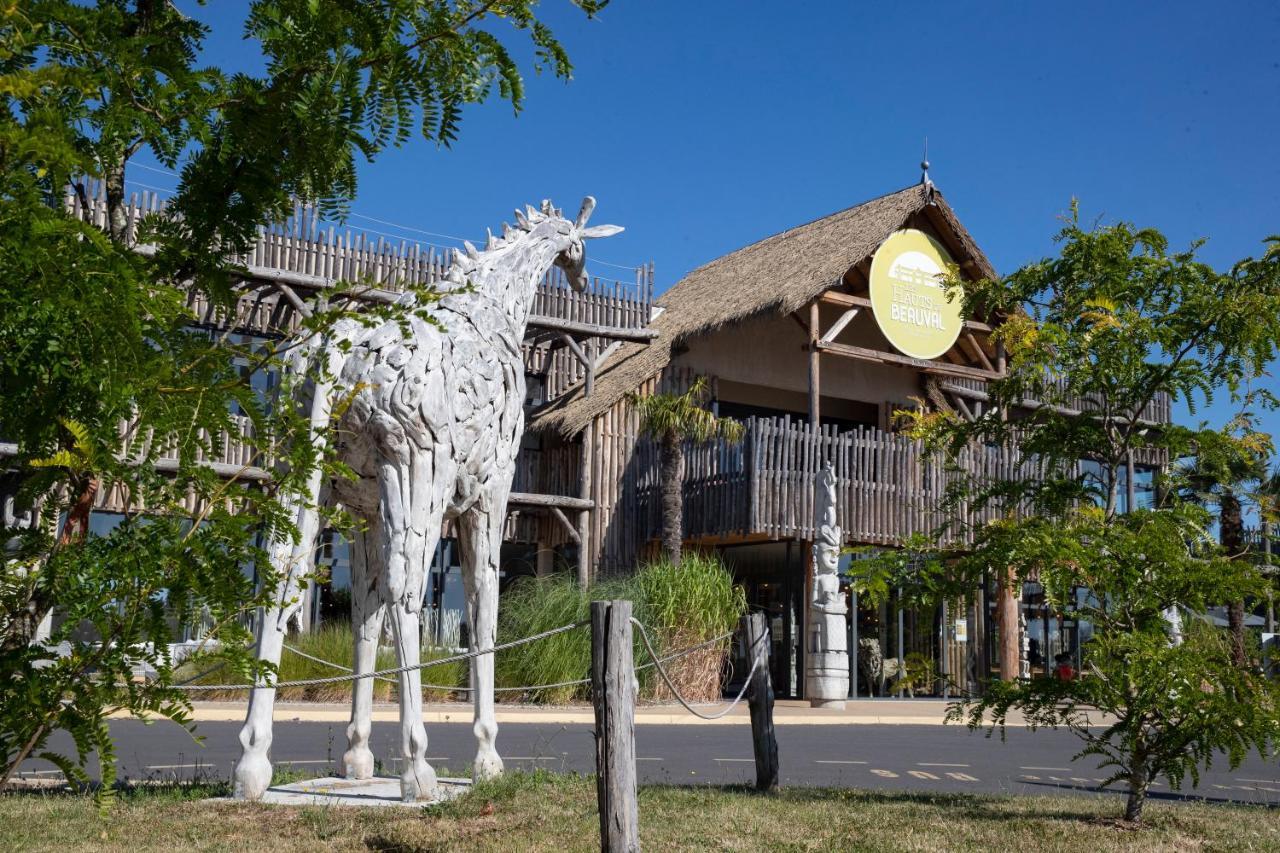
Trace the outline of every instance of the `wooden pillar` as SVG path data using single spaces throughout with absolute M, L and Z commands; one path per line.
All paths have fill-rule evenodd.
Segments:
M 771 682 L 769 655 L 770 646 L 766 616 L 759 611 L 741 616 L 741 626 L 747 646 L 748 655 L 754 666 L 750 686 L 747 691 L 752 729 L 755 764 L 757 775 L 756 789 L 760 791 L 775 791 L 779 786 L 779 765 L 777 743 L 773 720 L 774 693 Z
M 859 657 L 858 595 L 856 587 L 850 587 L 850 607 L 849 640 L 848 644 L 849 652 L 849 667 L 850 677 L 849 698 L 858 699 Z
M 585 588 L 591 584 L 591 551 L 592 547 L 591 526 L 592 508 L 579 511 L 578 522 L 578 531 L 579 535 L 578 550 L 577 581 L 580 587 Z M 582 430 L 582 442 L 580 468 L 579 497 L 592 501 L 592 468 L 594 456 L 594 423 L 590 423 Z
M 1133 451 L 1131 450 L 1127 453 L 1126 464 L 1126 512 L 1133 512 L 1136 508 L 1136 485 L 1135 481 L 1136 473 Z
M 1000 631 L 1000 679 L 1006 681 L 1016 681 L 1020 675 L 1021 641 L 1018 609 L 1020 596 L 1015 588 L 1021 585 L 1017 583 L 1012 567 L 1001 567 L 1000 571 L 998 595 L 999 595 L 998 620 Z
M 820 326 L 820 314 L 818 301 L 814 300 L 809 307 L 808 327 L 809 339 L 809 366 L 808 378 L 809 408 L 809 423 L 812 428 L 816 428 L 820 422 L 820 352 L 817 346 L 819 338 Z
M 1010 567 L 995 567 L 998 574 L 997 597 L 997 621 L 1000 631 L 1000 679 L 1008 681 L 1018 680 L 1020 673 L 1021 641 L 1018 611 L 1021 590 Z M 1003 343 L 998 341 L 996 345 L 996 370 L 1002 377 L 1007 373 L 1007 359 Z M 1007 419 L 1007 412 L 1003 408 L 1000 412 L 1001 421 Z
M 607 853 L 639 851 L 638 813 L 634 729 L 635 687 L 630 600 L 594 601 L 590 605 L 592 640 L 591 678 L 595 723 L 597 786 L 601 850 Z

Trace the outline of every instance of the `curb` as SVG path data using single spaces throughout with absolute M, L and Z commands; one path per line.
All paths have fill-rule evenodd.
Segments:
M 913 713 L 887 714 L 859 712 L 812 712 L 784 707 L 775 709 L 774 725 L 803 726 L 886 725 L 947 725 L 942 713 L 930 714 Z M 503 708 L 499 706 L 495 714 L 498 724 L 595 724 L 594 713 L 590 708 Z M 746 709 L 715 720 L 702 720 L 679 708 L 646 709 L 641 707 L 635 713 L 635 725 L 750 725 L 750 717 Z M 274 710 L 273 721 L 280 722 L 348 723 L 350 710 L 339 706 L 307 707 L 287 704 Z M 247 706 L 234 703 L 220 703 L 209 706 L 197 705 L 189 718 L 196 722 L 240 722 L 244 720 Z M 473 711 L 468 705 L 424 710 L 422 718 L 425 723 L 471 723 Z M 399 720 L 399 709 L 393 705 L 374 708 L 371 717 L 374 722 L 395 722 Z M 128 713 L 118 713 L 111 716 L 115 719 L 130 718 Z

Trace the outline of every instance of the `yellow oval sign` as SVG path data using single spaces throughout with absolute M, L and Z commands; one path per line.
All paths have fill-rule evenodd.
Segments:
M 920 359 L 932 359 L 942 355 L 956 342 L 963 325 L 959 297 L 949 300 L 944 285 L 945 278 L 955 265 L 945 248 L 935 239 L 918 229 L 904 229 L 893 234 L 881 244 L 873 257 L 870 274 L 870 299 L 877 324 L 890 343 L 903 354 Z

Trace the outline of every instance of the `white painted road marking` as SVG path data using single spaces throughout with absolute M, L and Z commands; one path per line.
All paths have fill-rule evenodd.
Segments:
M 930 772 L 918 770 L 908 770 L 908 774 L 915 778 L 930 780 L 938 780 L 941 778 Z
M 975 777 L 965 773 L 953 772 L 947 772 L 947 776 L 957 781 L 972 782 L 980 781 Z
M 838 764 L 861 765 L 867 764 L 869 762 L 854 760 L 815 760 L 815 763 L 824 764 Z
M 897 778 L 899 774 L 890 770 L 882 769 L 871 769 L 870 772 L 876 775 L 887 778 Z
M 1280 784 L 1280 780 L 1272 779 L 1257 779 L 1236 777 L 1236 781 L 1245 782 L 1251 782 L 1269 784 Z

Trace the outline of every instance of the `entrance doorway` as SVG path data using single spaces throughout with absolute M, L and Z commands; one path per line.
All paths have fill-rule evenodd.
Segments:
M 771 677 L 775 694 L 780 698 L 803 698 L 803 645 L 800 640 L 803 634 L 804 548 L 799 542 L 772 542 L 722 546 L 718 548 L 721 558 L 733 574 L 735 582 L 744 588 L 748 607 L 751 611 L 765 613 L 770 639 Z M 743 655 L 743 650 L 735 645 L 733 667 L 738 681 L 749 670 L 750 662 Z

